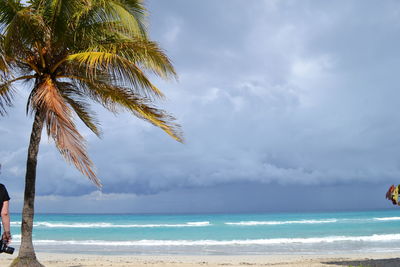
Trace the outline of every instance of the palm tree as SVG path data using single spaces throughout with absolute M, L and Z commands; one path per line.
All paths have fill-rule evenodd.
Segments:
M 24 200 L 21 231 L 22 237 L 19 255 L 11 266 L 42 266 L 36 258 L 32 238 L 37 158 L 43 125 L 64 158 L 97 185 L 102 186 L 93 169 L 93 164 L 87 155 L 85 141 L 77 130 L 74 121 L 76 115 L 97 136 L 101 135 L 97 121 L 86 100 L 95 101 L 114 113 L 126 110 L 160 128 L 178 141 L 182 141 L 180 126 L 174 123 L 174 118 L 153 105 L 153 101 L 163 96 L 159 89 L 149 80 L 148 75 L 153 74 L 165 79 L 177 77 L 175 71 L 169 59 L 156 43 L 149 39 L 145 23 L 146 10 L 141 0 L 32 0 L 28 1 L 14 0 L 0 0 L 0 115 L 6 114 L 6 108 L 12 105 L 15 89 L 13 82 L 22 81 L 29 85 L 30 93 L 27 102 L 27 112 L 33 115 L 34 119 L 28 152 Z

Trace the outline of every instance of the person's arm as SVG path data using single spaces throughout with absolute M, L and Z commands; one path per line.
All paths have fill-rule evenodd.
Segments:
M 2 224 L 4 229 L 2 237 L 2 239 L 7 241 L 8 244 L 11 240 L 10 225 L 9 206 L 9 201 L 4 201 L 3 204 L 3 206 L 1 210 L 1 214 Z

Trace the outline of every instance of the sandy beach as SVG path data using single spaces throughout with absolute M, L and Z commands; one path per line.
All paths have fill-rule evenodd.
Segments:
M 39 253 L 38 257 L 43 265 L 51 267 L 93 267 L 106 266 L 123 267 L 135 266 L 158 267 L 178 266 L 179 267 L 192 267 L 203 266 L 216 267 L 227 266 L 231 267 L 248 266 L 279 266 L 294 267 L 341 266 L 363 266 L 379 267 L 377 266 L 391 267 L 400 266 L 400 253 L 383 253 L 365 254 L 331 255 L 256 255 L 212 256 L 208 255 L 204 256 L 162 255 L 117 256 L 115 255 L 96 255 Z M 8 266 L 16 256 L 2 254 L 0 258 L 0 266 Z

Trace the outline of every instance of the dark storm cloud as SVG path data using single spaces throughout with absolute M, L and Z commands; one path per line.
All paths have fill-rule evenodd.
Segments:
M 96 192 L 82 196 L 38 196 L 36 208 L 39 213 L 44 211 L 58 213 L 61 206 L 64 212 L 74 213 L 78 212 L 91 213 L 95 212 L 118 213 L 148 213 L 149 211 L 157 213 L 187 213 L 242 212 L 246 213 L 261 212 L 305 212 L 326 211 L 372 209 L 382 208 L 387 205 L 387 201 L 383 198 L 381 192 L 386 190 L 386 186 L 378 186 L 372 187 L 368 184 L 325 186 L 303 186 L 299 185 L 283 186 L 275 184 L 258 184 L 245 182 L 247 183 L 234 183 L 204 188 L 193 188 L 177 189 L 152 195 L 138 196 L 130 194 L 107 194 Z M 13 205 L 19 206 L 22 200 L 14 198 Z
M 399 105 L 400 27 L 400 4 L 395 1 L 330 1 L 200 1 L 171 0 L 167 1 L 148 1 L 151 34 L 167 51 L 179 72 L 179 83 L 156 81 L 169 98 L 160 104 L 175 115 L 183 126 L 186 141 L 183 145 L 175 142 L 159 130 L 126 114 L 115 116 L 95 107 L 103 126 L 104 136 L 101 141 L 82 128 L 89 144 L 89 151 L 104 185 L 103 194 L 115 197 L 120 194 L 133 201 L 164 201 L 175 198 L 182 200 L 188 192 L 216 192 L 234 195 L 239 190 L 228 186 L 252 184 L 248 188 L 265 188 L 269 185 L 295 187 L 300 186 L 305 192 L 308 185 L 318 194 L 320 187 L 330 192 L 348 192 L 343 203 L 351 203 L 351 191 L 342 188 L 357 188 L 360 183 L 368 194 L 373 194 L 373 189 L 400 180 L 400 120 L 397 109 Z M 90 201 L 94 187 L 73 168 L 64 163 L 52 143 L 48 144 L 45 136 L 39 160 L 38 194 L 55 199 L 59 196 L 80 196 L 81 201 Z M 2 119 L 0 127 L 1 144 L 0 161 L 4 163 L 3 179 L 17 192 L 22 191 L 25 158 L 31 120 L 23 118 L 23 103 L 21 99 L 8 118 Z M 178 199 L 173 205 L 179 210 Z

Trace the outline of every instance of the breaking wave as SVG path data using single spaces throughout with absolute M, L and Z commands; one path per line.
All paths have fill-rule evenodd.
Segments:
M 380 218 L 374 218 L 374 220 L 381 221 L 396 221 L 400 220 L 400 217 L 382 217 Z
M 34 223 L 35 228 L 36 227 L 61 228 L 146 228 L 169 227 L 202 227 L 212 225 L 207 220 L 202 222 L 190 222 L 174 224 L 124 224 L 102 223 L 70 223 L 40 222 Z M 16 226 L 21 225 L 21 222 L 11 222 L 11 226 Z
M 251 221 L 231 222 L 227 222 L 224 224 L 231 225 L 251 226 L 264 225 L 273 225 L 292 224 L 313 224 L 330 223 L 334 223 L 338 221 L 337 219 L 326 219 L 324 220 L 305 220 L 285 221 Z
M 292 244 L 310 244 L 321 243 L 344 242 L 381 242 L 400 241 L 400 234 L 383 234 L 381 235 L 359 236 L 337 236 L 321 237 L 299 238 L 284 238 L 262 239 L 232 240 L 156 240 L 145 240 L 123 241 L 86 240 L 34 240 L 34 243 L 40 245 L 79 245 L 102 246 L 105 244 L 108 246 L 209 246 L 254 245 L 269 245 Z M 20 241 L 20 236 L 15 236 L 15 241 Z

